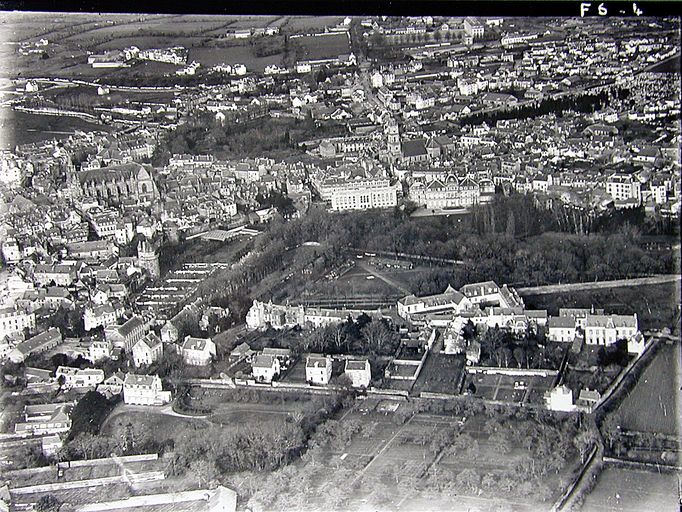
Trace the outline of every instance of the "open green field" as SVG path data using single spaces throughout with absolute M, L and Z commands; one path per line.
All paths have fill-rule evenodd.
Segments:
M 680 401 L 681 372 L 680 347 L 679 342 L 672 345 L 663 345 L 640 377 L 636 385 L 623 401 L 618 410 L 621 419 L 621 426 L 628 430 L 648 432 L 659 432 L 671 435 L 679 435 Z
M 296 48 L 297 59 L 302 60 L 313 60 L 334 58 L 340 55 L 350 53 L 349 36 L 345 33 L 320 36 L 305 36 L 296 38 L 290 40 L 291 45 Z
M 679 282 L 672 282 L 663 284 L 595 290 L 590 290 L 543 295 L 534 295 L 523 296 L 527 307 L 533 309 L 547 309 L 550 315 L 556 315 L 560 307 L 588 307 L 603 308 L 607 313 L 624 314 L 630 314 L 637 313 L 641 330 L 669 328 L 675 327 L 679 329 L 679 321 L 680 287 Z
M 678 484 L 678 476 L 673 473 L 656 473 L 608 466 L 598 476 L 597 485 L 586 498 L 581 512 L 640 512 L 644 511 L 669 512 L 675 512 L 679 511 Z

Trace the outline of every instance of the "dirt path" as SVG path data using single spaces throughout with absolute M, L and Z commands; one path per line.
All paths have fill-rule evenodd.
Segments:
M 676 274 L 639 278 L 625 279 L 579 283 L 572 283 L 519 288 L 516 289 L 520 295 L 539 295 L 559 293 L 564 293 L 576 291 L 614 288 L 623 287 L 629 287 L 670 283 L 680 281 L 681 276 Z
M 360 262 L 356 264 L 364 270 L 370 274 L 381 280 L 393 288 L 398 290 L 406 295 L 410 295 L 410 290 L 395 280 L 388 277 L 383 273 L 364 262 Z

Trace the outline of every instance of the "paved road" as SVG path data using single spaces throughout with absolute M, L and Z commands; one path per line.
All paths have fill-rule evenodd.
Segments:
M 568 292 L 586 290 L 605 289 L 621 287 L 629 287 L 670 283 L 680 281 L 681 276 L 676 273 L 671 275 L 663 275 L 651 277 L 626 279 L 603 281 L 579 283 L 572 283 L 531 287 L 517 288 L 517 292 L 521 295 L 539 295 Z

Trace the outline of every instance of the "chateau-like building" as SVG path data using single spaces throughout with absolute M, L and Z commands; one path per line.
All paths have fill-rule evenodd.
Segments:
M 425 185 L 419 182 L 412 185 L 410 189 L 410 198 L 416 203 L 429 209 L 465 208 L 481 203 L 481 188 L 478 182 L 468 176 L 460 180 L 454 175 L 449 175 L 444 182 L 438 180 L 434 180 Z

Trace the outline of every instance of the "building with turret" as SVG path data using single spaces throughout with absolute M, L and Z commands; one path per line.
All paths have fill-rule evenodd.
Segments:
M 153 243 L 146 240 L 141 240 L 138 244 L 137 253 L 138 251 L 138 266 L 146 270 L 153 279 L 160 277 L 160 269 L 158 253 Z

